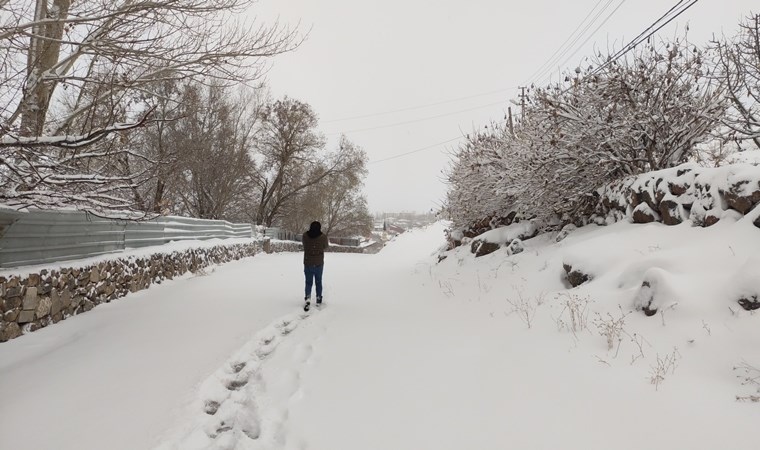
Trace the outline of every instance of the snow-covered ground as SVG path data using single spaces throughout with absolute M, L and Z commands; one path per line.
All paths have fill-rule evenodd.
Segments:
M 760 368 L 758 316 L 737 307 L 736 296 L 757 293 L 760 232 L 749 220 L 724 220 L 710 228 L 619 223 L 606 227 L 589 226 L 576 230 L 558 244 L 550 234 L 524 241 L 525 251 L 508 257 L 506 248 L 475 260 L 465 244 L 437 265 L 437 250 L 443 243 L 442 224 L 400 235 L 377 255 L 331 254 L 325 258 L 326 307 L 316 312 L 300 313 L 301 256 L 297 254 L 262 255 L 221 266 L 207 276 L 175 280 L 0 345 L 0 449 L 60 449 L 380 449 L 756 449 L 760 444 L 754 431 L 760 417 L 759 403 L 736 401 L 736 396 L 758 395 L 756 386 L 742 384 L 742 378 L 755 373 L 733 369 L 745 363 Z M 649 280 L 659 312 L 651 317 L 632 311 L 643 280 Z M 564 282 L 563 262 L 586 271 L 594 280 L 572 290 Z
M 89 312 L 0 345 L 0 449 L 133 449 L 150 448 L 158 436 L 170 425 L 173 411 L 192 399 L 195 386 L 257 332 L 275 319 L 299 307 L 298 296 L 286 287 L 300 284 L 302 276 L 292 254 L 258 256 L 207 269 L 208 275 L 179 278 L 98 307 Z

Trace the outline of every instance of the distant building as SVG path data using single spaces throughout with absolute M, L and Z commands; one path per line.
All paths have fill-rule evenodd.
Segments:
M 357 237 L 329 237 L 330 244 L 345 246 L 357 247 L 361 244 L 361 239 Z
M 386 231 L 390 233 L 399 234 L 403 234 L 406 230 L 402 227 L 398 225 L 386 223 Z

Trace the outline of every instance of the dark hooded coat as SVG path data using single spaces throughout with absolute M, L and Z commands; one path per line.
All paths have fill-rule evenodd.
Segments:
M 302 239 L 304 251 L 304 266 L 319 266 L 324 265 L 324 252 L 329 246 L 327 235 L 321 232 L 321 224 L 318 222 L 313 222 L 311 225 L 309 230 L 303 234 Z

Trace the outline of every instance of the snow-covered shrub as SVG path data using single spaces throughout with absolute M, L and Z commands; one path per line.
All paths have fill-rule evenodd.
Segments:
M 587 69 L 580 69 L 564 83 L 532 90 L 527 109 L 516 135 L 527 151 L 520 153 L 525 171 L 530 173 L 517 205 L 540 215 L 542 211 L 575 216 L 584 212 L 594 198 L 594 192 L 603 185 L 626 176 L 673 166 L 686 162 L 693 154 L 695 146 L 710 138 L 710 132 L 718 125 L 726 110 L 722 84 L 709 80 L 703 68 L 703 52 L 679 39 L 665 44 L 650 44 L 629 53 L 627 57 L 610 62 L 598 55 Z
M 446 172 L 446 177 L 449 187 L 444 212 L 452 222 L 452 230 L 466 230 L 469 237 L 473 237 L 487 230 L 511 223 L 515 217 L 513 205 L 515 196 L 520 194 L 512 189 L 517 183 L 512 179 L 516 172 L 510 165 L 515 156 L 508 154 L 515 148 L 513 144 L 514 138 L 505 127 L 494 124 L 491 128 L 466 135 L 466 140 L 458 149 L 456 158 Z
M 707 76 L 702 51 L 677 38 L 672 42 L 646 45 L 615 61 L 598 55 L 587 68 L 580 68 L 563 82 L 529 90 L 523 115 L 516 126 L 494 125 L 471 135 L 459 149 L 447 175 L 449 186 L 444 212 L 453 220 L 453 229 L 486 229 L 510 223 L 516 214 L 545 221 L 582 224 L 588 223 L 600 198 L 599 188 L 628 176 L 679 165 L 692 157 L 697 146 L 711 138 L 711 131 L 719 125 L 727 108 L 723 84 Z M 652 211 L 640 211 L 640 217 L 659 221 L 659 211 L 653 199 L 664 193 L 655 182 L 648 187 L 648 199 L 642 198 L 638 203 L 646 202 Z M 684 220 L 686 211 L 671 205 L 666 211 L 668 219 L 674 223 Z M 608 205 L 620 217 L 626 211 L 624 204 Z

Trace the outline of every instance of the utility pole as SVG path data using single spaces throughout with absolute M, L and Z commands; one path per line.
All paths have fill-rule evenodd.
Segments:
M 519 96 L 521 100 L 521 118 L 524 116 L 525 112 L 525 97 L 526 99 L 525 91 L 526 87 L 522 86 L 524 87 L 518 87 L 521 89 L 521 93 Z
M 514 135 L 513 122 L 513 118 L 511 108 L 511 106 L 509 106 L 508 109 L 508 120 L 510 132 L 513 136 Z

